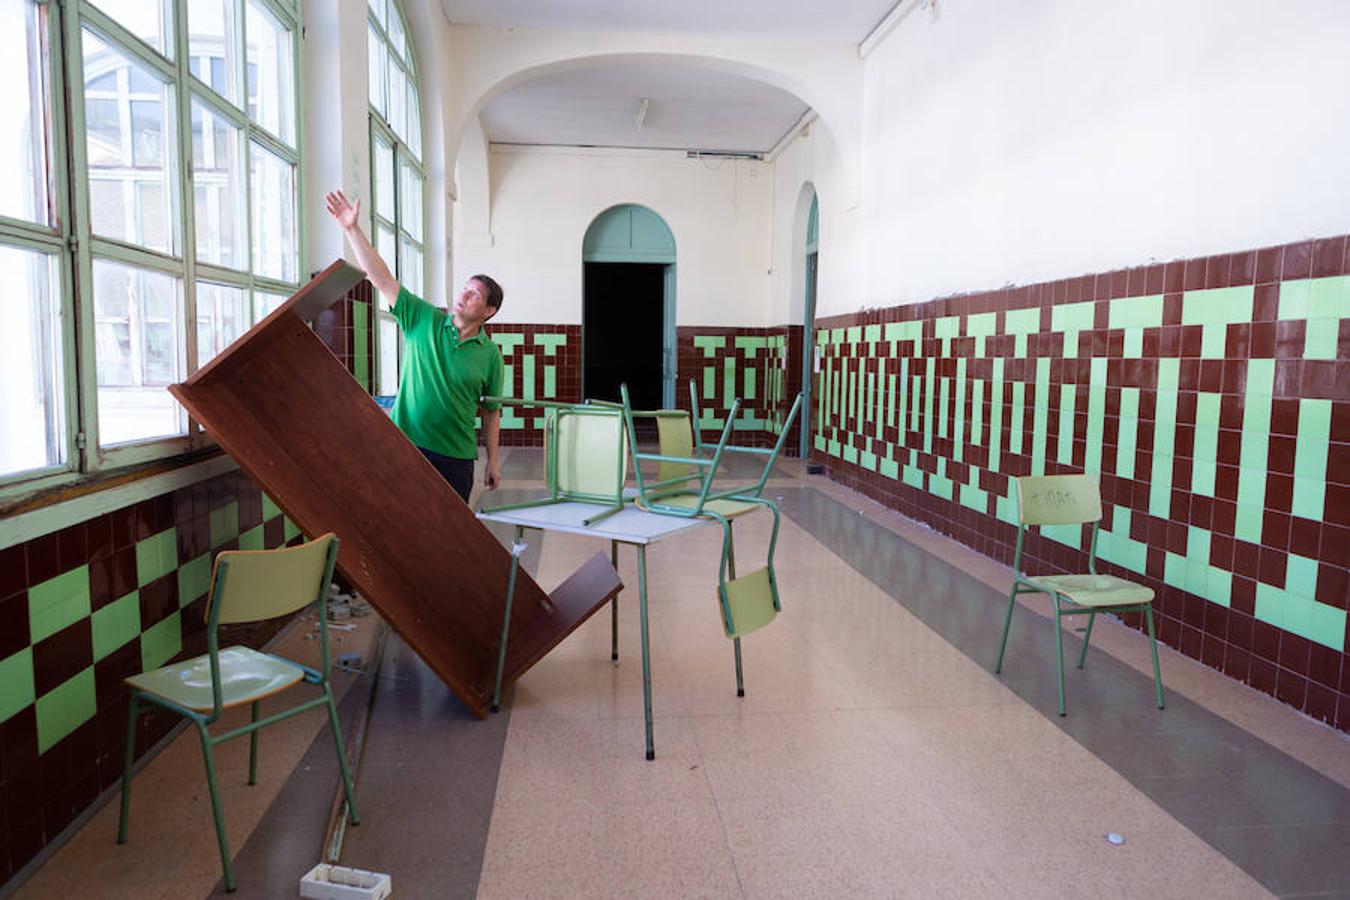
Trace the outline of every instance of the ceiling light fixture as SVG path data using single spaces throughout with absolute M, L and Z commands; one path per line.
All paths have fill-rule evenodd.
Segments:
M 641 131 L 643 122 L 647 117 L 647 107 L 651 105 L 651 101 L 644 97 L 640 97 L 638 100 L 637 131 Z

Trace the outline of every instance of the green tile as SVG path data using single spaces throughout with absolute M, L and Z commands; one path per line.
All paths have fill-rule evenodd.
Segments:
M 264 523 L 282 513 L 278 505 L 266 493 L 262 493 L 262 516 Z
M 96 714 L 96 696 L 94 670 L 89 667 L 36 700 L 36 711 L 39 753 L 44 753 L 58 742 Z
M 1339 317 L 1308 319 L 1306 328 L 1305 337 L 1304 358 L 1332 360 L 1337 358 L 1339 330 Z
M 195 559 L 187 561 L 178 568 L 178 606 L 186 606 L 211 589 L 211 553 L 203 553 Z
M 209 520 L 211 544 L 212 548 L 218 547 L 236 538 L 239 532 L 238 519 L 238 505 L 236 501 L 232 501 L 211 511 Z
M 141 654 L 143 671 L 149 671 L 158 668 L 181 651 L 181 612 L 175 612 L 162 621 L 141 633 Z
M 301 534 L 299 527 L 291 520 L 288 517 L 284 519 L 284 541 L 288 542 L 297 536 Z
M 15 714 L 33 703 L 35 699 L 35 683 L 32 660 L 32 647 L 26 647 L 14 654 L 0 661 L 0 723 L 5 722 Z
M 1285 591 L 1289 594 L 1311 600 L 1316 594 L 1316 586 L 1319 565 L 1317 561 L 1293 554 L 1289 554 L 1287 558 L 1285 584 Z
M 258 525 L 242 533 L 239 538 L 238 550 L 261 550 L 265 549 L 264 529 L 262 525 Z
M 1309 283 L 1309 291 L 1307 315 L 1310 320 L 1339 319 L 1343 313 L 1343 298 L 1350 284 L 1350 276 L 1334 276 L 1314 279 Z
M 136 555 L 138 586 L 143 586 L 177 569 L 177 549 L 176 528 L 170 528 L 136 543 Z
M 1059 410 L 1059 426 L 1056 461 L 1063 465 L 1071 465 L 1073 456 L 1074 419 L 1076 396 L 1076 385 L 1069 383 L 1060 385 Z
M 1109 327 L 1113 329 L 1130 329 L 1142 336 L 1142 329 L 1148 327 L 1158 327 L 1162 326 L 1163 306 L 1163 295 L 1144 297 L 1111 299 L 1109 306 Z
M 28 594 L 30 642 L 35 644 L 54 634 L 77 621 L 90 616 L 91 604 L 87 565 L 69 571 L 30 588 Z
M 134 591 L 129 594 L 93 612 L 91 620 L 93 651 L 93 661 L 97 662 L 137 637 L 140 631 L 139 591 Z
M 1345 651 L 1345 639 L 1347 612 L 1315 601 L 1309 601 L 1307 624 L 1308 630 L 1304 637 L 1342 653 Z
M 1295 477 L 1291 509 L 1293 514 L 1313 521 L 1320 521 L 1325 513 L 1324 504 L 1326 489 L 1325 480 Z
M 1306 319 L 1310 308 L 1311 290 L 1311 283 L 1309 279 L 1282 282 L 1279 286 L 1278 318 L 1282 320 Z

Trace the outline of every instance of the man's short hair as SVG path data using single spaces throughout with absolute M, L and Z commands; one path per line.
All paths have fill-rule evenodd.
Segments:
M 487 292 L 486 305 L 495 311 L 499 310 L 504 298 L 504 294 L 500 285 L 492 278 L 485 274 L 476 274 L 471 276 L 469 280 L 474 280 L 483 285 Z

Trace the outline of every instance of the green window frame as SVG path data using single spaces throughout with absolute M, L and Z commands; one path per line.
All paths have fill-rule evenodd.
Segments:
M 298 288 L 308 263 L 304 257 L 300 14 L 297 0 L 22 0 L 26 14 L 41 22 L 47 141 L 48 221 L 26 222 L 0 215 L 0 247 L 40 251 L 54 258 L 59 309 L 47 329 L 61 346 L 50 379 L 62 396 L 47 412 L 46 465 L 8 465 L 0 455 L 0 495 L 17 494 L 75 480 L 105 470 L 180 454 L 212 443 L 162 388 L 183 379 Z
M 420 296 L 425 296 L 427 261 L 425 249 L 427 207 L 425 171 L 422 164 L 422 142 L 420 89 L 413 47 L 399 0 L 367 0 L 368 96 L 370 107 L 371 240 L 377 251 L 390 264 L 399 283 Z M 391 394 L 397 390 L 401 344 L 400 334 L 383 298 L 377 298 L 374 348 L 376 393 Z

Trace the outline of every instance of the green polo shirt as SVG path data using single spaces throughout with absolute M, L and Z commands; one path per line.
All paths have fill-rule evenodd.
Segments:
M 397 397 L 392 410 L 392 420 L 416 446 L 453 458 L 476 459 L 478 447 L 475 421 L 481 395 L 501 395 L 505 367 L 500 350 L 481 327 L 478 333 L 462 341 L 448 311 L 434 306 L 401 287 L 392 313 L 405 336 L 404 353 Z M 482 404 L 488 410 L 500 409 L 500 403 Z

